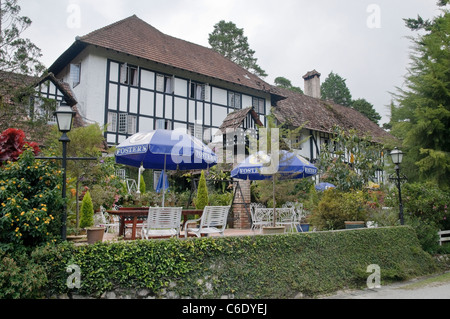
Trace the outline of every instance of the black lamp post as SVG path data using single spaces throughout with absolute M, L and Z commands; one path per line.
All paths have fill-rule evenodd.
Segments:
M 54 114 L 57 120 L 58 127 L 59 131 L 63 133 L 60 139 L 58 140 L 62 142 L 63 149 L 62 154 L 62 170 L 63 174 L 62 191 L 62 197 L 64 201 L 62 219 L 61 237 L 64 242 L 66 239 L 67 227 L 66 223 L 67 219 L 67 206 L 65 202 L 66 194 L 66 183 L 67 177 L 66 173 L 67 157 L 67 144 L 70 140 L 67 134 L 71 129 L 73 120 L 75 113 L 70 106 L 68 106 L 64 101 L 60 103 L 58 110 Z
M 390 178 L 396 180 L 399 194 L 399 213 L 400 221 L 401 225 L 404 225 L 403 206 L 401 192 L 401 180 L 405 178 L 400 177 L 400 165 L 402 162 L 404 153 L 397 148 L 395 148 L 390 154 L 391 157 L 393 162 L 396 166 L 395 167 L 396 173 L 396 177 L 392 177 Z

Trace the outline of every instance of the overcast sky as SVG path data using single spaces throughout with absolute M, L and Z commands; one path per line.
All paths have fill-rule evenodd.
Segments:
M 426 19 L 440 14 L 435 0 L 233 0 L 34 0 L 18 0 L 22 8 L 21 14 L 30 17 L 34 24 L 24 33 L 42 50 L 43 56 L 41 60 L 48 68 L 74 41 L 76 36 L 81 36 L 134 14 L 166 34 L 208 47 L 208 34 L 212 32 L 215 24 L 221 20 L 234 22 L 239 28 L 243 28 L 260 66 L 270 75 L 264 81 L 273 84 L 276 77 L 281 76 L 288 78 L 296 86 L 304 88 L 302 76 L 315 68 L 322 76 L 323 82 L 331 71 L 346 79 L 353 99 L 366 98 L 383 117 L 381 124 L 389 121 L 389 106 L 395 88 L 401 86 L 408 67 L 411 42 L 407 37 L 415 34 L 405 27 L 403 18 L 415 18 L 419 14 Z

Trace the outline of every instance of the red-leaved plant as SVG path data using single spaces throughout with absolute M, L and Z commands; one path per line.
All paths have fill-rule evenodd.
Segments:
M 19 157 L 23 152 L 26 146 L 32 148 L 35 155 L 38 155 L 40 151 L 38 144 L 34 142 L 25 141 L 25 134 L 22 130 L 13 128 L 9 128 L 3 132 L 0 136 L 0 167 L 2 164 L 2 162 L 9 161 L 17 161 Z

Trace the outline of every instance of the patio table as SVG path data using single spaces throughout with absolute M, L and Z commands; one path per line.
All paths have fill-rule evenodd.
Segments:
M 124 236 L 125 232 L 125 223 L 132 223 L 132 227 L 131 240 L 136 240 L 136 230 L 139 222 L 142 222 L 146 220 L 148 216 L 149 207 L 137 207 L 133 208 L 121 208 L 118 210 L 108 210 L 107 213 L 113 215 L 119 216 L 119 236 Z M 201 216 L 204 210 L 190 209 L 183 209 L 182 214 L 184 223 L 188 220 L 188 216 L 193 216 L 197 215 Z

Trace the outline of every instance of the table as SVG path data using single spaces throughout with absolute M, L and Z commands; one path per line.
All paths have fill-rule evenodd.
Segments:
M 147 219 L 149 207 L 137 207 L 135 208 L 121 208 L 118 210 L 111 210 L 105 211 L 109 214 L 119 216 L 119 236 L 124 236 L 125 232 L 125 225 L 127 222 L 132 223 L 132 229 L 131 240 L 136 240 L 136 230 L 138 226 L 139 221 L 143 222 L 143 221 Z M 183 225 L 187 221 L 189 216 L 193 216 L 197 215 L 201 216 L 204 210 L 190 209 L 183 209 L 182 211 L 183 221 Z

